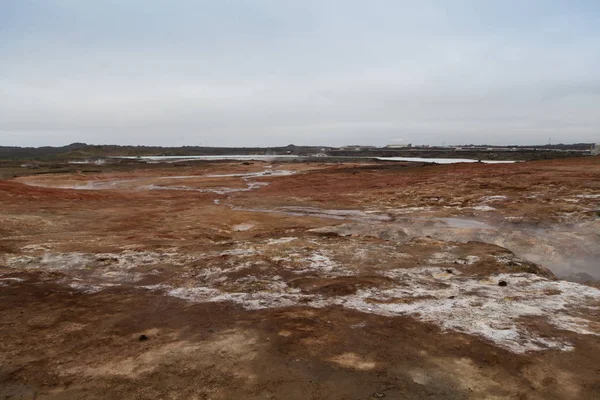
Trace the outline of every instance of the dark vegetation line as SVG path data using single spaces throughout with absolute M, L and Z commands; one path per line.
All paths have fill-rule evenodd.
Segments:
M 592 143 L 562 144 L 538 146 L 510 146 L 515 149 L 507 152 L 505 147 L 491 146 L 463 147 L 459 150 L 448 147 L 430 147 L 426 148 L 416 147 L 404 149 L 368 148 L 357 150 L 349 150 L 320 146 L 299 146 L 291 145 L 280 147 L 211 147 L 189 146 L 177 147 L 143 146 L 95 145 L 81 143 L 74 143 L 66 146 L 56 147 L 16 147 L 0 146 L 0 159 L 57 160 L 72 160 L 99 157 L 124 156 L 190 156 L 213 155 L 283 155 L 287 154 L 305 156 L 317 154 L 342 157 L 429 157 L 466 158 L 500 160 L 520 160 L 558 158 L 584 155 L 591 149 Z

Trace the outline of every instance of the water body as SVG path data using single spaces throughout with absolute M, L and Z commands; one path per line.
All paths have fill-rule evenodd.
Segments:
M 475 163 L 480 161 L 475 159 L 453 158 L 430 158 L 408 157 L 377 157 L 378 160 L 385 161 L 402 161 L 425 162 L 430 162 L 440 164 L 469 163 Z M 491 164 L 509 164 L 517 162 L 515 161 L 507 161 L 485 160 L 481 160 L 482 163 Z
M 242 161 L 245 160 L 268 161 L 276 159 L 295 159 L 301 157 L 294 155 L 208 155 L 204 156 L 120 156 L 112 157 L 110 158 L 123 159 L 135 159 L 149 161 L 160 161 L 173 162 L 189 160 L 238 160 Z
M 455 218 L 439 218 L 438 220 L 442 221 L 447 224 L 450 228 L 471 229 L 493 229 L 495 228 L 484 222 L 472 219 L 464 218 L 459 218 L 453 217 Z
M 147 161 L 164 162 L 173 162 L 189 160 L 235 160 L 242 161 L 246 160 L 263 161 L 269 161 L 279 159 L 293 159 L 312 158 L 303 156 L 291 155 L 216 155 L 212 156 L 131 156 L 113 157 L 111 158 L 130 159 L 135 159 Z M 376 159 L 382 161 L 400 161 L 425 162 L 441 164 L 468 163 L 475 163 L 480 160 L 475 159 L 453 158 L 430 158 L 408 157 L 342 157 L 345 159 Z M 482 163 L 493 164 L 509 164 L 517 162 L 515 161 L 507 161 L 481 160 Z M 332 158 L 338 157 L 323 157 L 323 159 Z

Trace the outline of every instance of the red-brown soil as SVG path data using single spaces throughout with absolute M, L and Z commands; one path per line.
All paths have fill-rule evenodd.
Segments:
M 600 156 L 574 159 L 502 164 L 413 165 L 406 163 L 363 164 L 202 162 L 180 166 L 112 167 L 106 172 L 72 172 L 23 176 L 0 183 L 0 398 L 13 399 L 374 399 L 600 399 L 600 292 L 593 281 L 586 285 L 557 280 L 555 274 L 598 273 L 600 246 Z

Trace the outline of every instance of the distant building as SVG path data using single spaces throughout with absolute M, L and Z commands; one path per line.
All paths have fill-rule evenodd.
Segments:
M 455 147 L 454 149 L 457 151 L 489 151 L 490 149 L 489 147 L 485 146 L 474 146 L 470 145 L 472 146 L 465 146 Z
M 596 143 L 592 148 L 591 153 L 593 155 L 600 155 L 600 143 Z
M 371 146 L 351 145 L 347 145 L 349 146 L 344 146 L 339 148 L 339 150 L 346 151 L 358 151 L 371 150 L 376 148 L 375 146 Z
M 408 143 L 410 144 L 389 144 L 385 147 L 388 149 L 394 149 L 411 148 L 412 146 L 412 144 Z

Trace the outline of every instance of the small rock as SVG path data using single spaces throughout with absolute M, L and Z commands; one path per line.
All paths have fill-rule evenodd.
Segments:
M 139 341 L 147 341 L 149 338 L 145 335 L 143 334 L 139 336 Z
M 453 270 L 451 269 L 446 269 L 446 272 L 450 274 L 453 274 Z
M 506 287 L 508 285 L 506 281 L 500 281 L 498 284 L 498 286 L 502 287 Z
M 383 398 L 387 396 L 383 393 L 381 393 L 377 392 L 379 393 L 374 393 L 373 396 L 375 398 Z
M 456 298 L 454 297 L 456 296 L 450 296 L 447 298 L 452 299 Z

